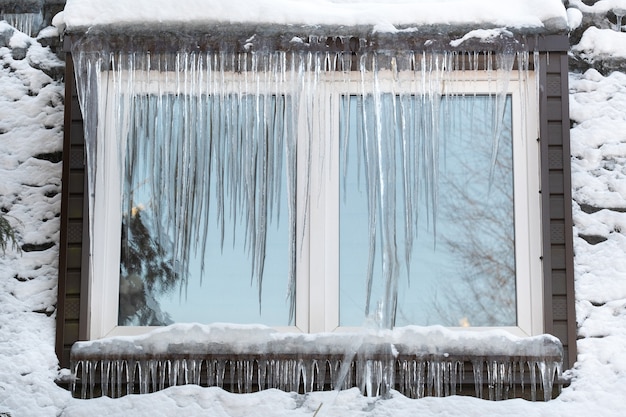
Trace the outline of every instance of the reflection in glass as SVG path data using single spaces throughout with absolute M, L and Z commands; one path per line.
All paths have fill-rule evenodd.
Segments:
M 158 95 L 136 96 L 131 102 L 125 164 L 119 316 L 119 325 L 161 325 L 177 322 L 202 322 L 260 323 L 276 326 L 289 325 L 290 313 L 286 292 L 289 271 L 287 196 L 282 151 L 284 138 L 291 133 L 288 123 L 291 118 L 289 98 L 282 96 L 233 95 L 211 96 Z M 262 290 L 257 284 L 254 268 L 260 268 L 264 280 Z M 181 264 L 181 251 L 191 251 L 188 264 Z M 257 230 L 267 233 L 259 245 Z M 259 123 L 258 115 L 272 115 Z M 191 196 L 204 196 L 200 201 L 192 201 Z M 191 232 L 191 236 L 181 236 L 176 234 Z M 265 198 L 268 204 L 255 204 Z M 181 247 L 181 242 L 190 242 L 189 246 Z M 268 212 L 260 212 L 259 207 L 266 207 Z M 257 209 L 247 210 L 246 203 Z
M 385 262 L 398 263 L 399 285 L 395 321 L 395 326 L 440 324 L 450 326 L 516 326 L 516 308 L 511 99 L 507 97 L 503 120 L 497 120 L 497 96 L 444 96 L 436 106 L 419 96 L 383 94 L 378 96 L 344 96 L 340 130 L 344 140 L 341 172 L 345 173 L 340 192 L 340 326 L 361 326 L 366 315 L 375 318 L 386 301 L 382 256 L 392 257 Z M 379 196 L 372 196 L 366 170 L 380 170 L 373 178 L 384 176 L 387 180 Z M 391 256 L 381 250 L 384 224 L 395 224 L 395 233 L 389 238 L 395 250 Z M 395 206 L 386 222 L 371 216 L 382 204 Z M 429 124 L 420 122 L 438 116 L 438 131 L 429 131 Z M 371 297 L 367 297 L 368 267 L 373 269 Z M 375 106 L 380 118 L 371 117 Z M 494 132 L 500 132 L 499 138 L 494 142 Z

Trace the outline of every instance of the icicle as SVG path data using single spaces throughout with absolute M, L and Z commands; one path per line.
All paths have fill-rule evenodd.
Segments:
M 496 56 L 496 93 L 495 106 L 493 110 L 492 147 L 490 178 L 490 184 L 494 179 L 493 177 L 496 165 L 504 122 L 507 95 L 509 82 L 514 64 L 516 55 L 509 50 Z M 488 75 L 491 71 L 492 59 L 489 55 L 488 66 Z
M 496 361 L 492 361 L 487 364 L 488 383 L 489 393 L 489 399 L 494 400 L 499 399 L 498 396 L 498 365 Z
M 268 368 L 269 364 L 268 360 L 263 359 L 259 359 L 257 362 L 257 385 L 259 390 L 263 390 L 269 388 L 268 379 Z
M 474 380 L 475 390 L 475 394 L 477 398 L 483 398 L 483 365 L 484 361 L 481 359 L 477 360 L 472 361 Z
M 169 385 L 170 387 L 178 385 L 179 369 L 179 361 L 177 360 L 170 360 L 169 362 L 168 360 L 169 370 Z
M 157 390 L 161 390 L 167 387 L 166 381 L 168 381 L 168 377 L 167 375 L 169 371 L 168 364 L 169 361 L 165 360 L 155 360 L 152 371 L 155 372 L 154 377 L 156 385 L 155 384 Z
M 255 361 L 247 360 L 244 363 L 245 367 L 244 372 L 244 393 L 251 393 L 253 389 L 254 375 L 254 365 Z
M 220 388 L 224 388 L 224 381 L 226 365 L 226 361 L 222 359 L 218 359 L 216 365 L 216 386 Z
M 442 362 L 443 380 L 443 396 L 449 396 L 450 394 L 450 390 L 451 382 L 451 363 L 447 361 Z
M 425 362 L 421 360 L 417 361 L 413 361 L 411 364 L 411 382 L 413 386 L 412 389 L 412 398 L 421 398 L 425 396 Z
M 325 389 L 326 381 L 326 371 L 329 366 L 329 360 L 322 359 L 315 361 L 316 377 L 316 383 L 315 387 L 317 391 L 322 391 Z
M 114 398 L 118 398 L 122 396 L 122 374 L 124 371 L 124 367 L 126 370 L 126 374 L 128 374 L 128 366 L 127 361 L 123 360 L 117 362 L 115 367 L 116 371 L 115 370 L 116 375 L 114 391 L 115 391 Z
M 8 24 L 31 37 L 37 37 L 38 32 L 42 25 L 43 19 L 41 12 L 37 13 L 6 13 L 0 14 L 0 20 L 6 20 Z
M 613 11 L 616 16 L 616 23 L 613 27 L 614 30 L 620 32 L 622 31 L 622 22 L 624 15 L 624 9 L 616 8 L 614 8 Z
M 206 376 L 207 386 L 211 387 L 213 386 L 217 386 L 216 377 L 216 361 L 213 359 L 208 359 L 206 362 Z
M 241 381 L 242 383 L 241 374 L 241 362 L 236 360 L 230 360 L 229 363 L 230 382 L 229 383 L 230 388 L 229 388 L 232 392 L 236 392 L 241 393 Z
M 71 368 L 73 379 L 72 377 L 71 386 L 71 393 L 74 398 L 77 394 L 76 389 L 77 379 L 79 374 L 77 369 L 81 368 L 81 377 L 82 375 L 82 361 L 72 361 L 71 364 Z
M 530 369 L 530 374 L 531 396 L 531 401 L 536 401 L 537 396 L 536 393 L 537 380 L 536 379 L 536 362 L 532 361 L 528 361 L 528 365 Z
M 146 361 L 138 361 L 137 364 L 138 375 L 137 375 L 139 387 L 139 394 L 145 394 L 149 392 L 149 384 L 150 380 L 147 374 L 148 370 L 148 365 Z
M 541 374 L 541 378 L 542 386 L 544 394 L 544 401 L 548 401 L 552 398 L 553 386 L 556 372 L 558 368 L 556 363 L 549 361 L 544 360 L 536 362 Z
M 80 397 L 81 399 L 85 399 L 87 398 L 88 376 L 87 365 L 88 361 L 81 361 L 76 367 L 80 367 L 81 374 L 80 372 L 81 391 Z
M 109 396 L 109 386 L 110 370 L 111 366 L 109 360 L 102 360 L 100 363 L 100 381 L 102 396 Z

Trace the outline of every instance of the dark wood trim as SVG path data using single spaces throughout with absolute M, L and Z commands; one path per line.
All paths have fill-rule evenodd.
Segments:
M 568 36 L 562 35 L 547 35 L 528 39 L 532 42 L 537 42 L 534 44 L 529 44 L 528 46 L 529 50 L 537 50 L 543 52 L 561 52 L 569 50 L 569 40 Z
M 546 53 L 542 55 L 539 68 L 540 74 L 540 129 L 542 212 L 542 239 L 544 286 L 544 331 L 560 338 L 565 349 L 564 368 L 567 369 L 573 365 L 577 358 L 573 255 L 573 235 L 570 150 L 569 121 L 568 71 L 567 50 Z
M 81 276 L 80 274 L 81 293 L 89 294 L 90 288 L 89 280 L 90 274 L 90 244 L 91 240 L 90 236 L 89 213 L 89 201 L 88 182 L 87 178 L 88 172 L 85 170 L 83 194 L 85 197 L 83 200 L 83 217 L 82 222 L 83 228 L 82 239 Z M 79 308 L 81 320 L 79 321 L 78 334 L 79 340 L 89 340 L 89 331 L 88 326 L 90 319 L 89 301 L 87 296 L 81 296 L 80 301 Z
M 573 226 L 572 201 L 571 158 L 570 130 L 569 109 L 569 82 L 568 59 L 567 53 L 563 53 L 560 58 L 562 71 L 561 83 L 562 105 L 562 114 L 568 116 L 563 118 L 561 125 L 563 133 L 563 168 L 564 172 L 570 175 L 564 175 L 564 195 L 563 199 L 565 203 L 564 212 L 565 248 L 566 285 L 567 301 L 567 321 L 568 335 L 567 344 L 569 348 L 567 353 L 568 357 L 566 358 L 571 368 L 577 359 L 577 325 L 575 303 L 575 273 L 574 269 Z
M 551 282 L 552 270 L 551 243 L 550 234 L 550 199 L 548 151 L 548 138 L 547 99 L 546 87 L 547 71 L 547 55 L 543 53 L 540 59 L 539 71 L 540 93 L 539 101 L 540 115 L 540 138 L 537 138 L 540 142 L 541 195 L 542 207 L 541 219 L 542 227 L 542 248 L 543 286 L 543 306 L 544 332 L 553 334 L 552 295 L 553 291 Z
M 69 356 L 64 358 L 65 320 L 66 291 L 67 269 L 68 245 L 68 230 L 69 218 L 68 214 L 69 196 L 69 190 L 71 142 L 70 134 L 71 130 L 72 106 L 72 89 L 73 77 L 67 77 L 67 73 L 73 73 L 73 61 L 70 53 L 66 53 L 65 101 L 62 174 L 62 193 L 60 227 L 59 267 L 57 301 L 56 331 L 55 350 L 60 362 L 61 367 L 65 367 L 69 366 Z
M 81 281 L 81 275 L 86 273 L 84 258 L 88 253 L 86 245 L 88 232 L 86 224 L 87 214 L 85 203 L 84 181 L 85 169 L 83 122 L 76 92 L 73 61 L 69 51 L 66 51 L 64 136 L 63 155 L 62 190 L 59 270 L 55 349 L 61 367 L 66 368 L 70 366 L 70 349 L 75 342 L 85 337 L 79 328 L 86 325 L 80 306 L 86 303 L 84 285 Z

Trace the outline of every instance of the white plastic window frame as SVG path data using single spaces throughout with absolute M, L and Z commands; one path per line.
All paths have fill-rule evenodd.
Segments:
M 336 331 L 354 331 L 358 329 L 339 326 L 339 147 L 339 107 L 342 96 L 368 93 L 366 85 L 375 86 L 379 92 L 419 94 L 424 88 L 413 74 L 399 74 L 407 80 L 393 79 L 390 73 L 380 72 L 376 83 L 363 83 L 361 78 L 347 81 L 322 74 L 313 96 L 301 94 L 298 138 L 299 146 L 307 146 L 304 118 L 311 99 L 324 110 L 313 125 L 313 137 L 323 139 L 311 141 L 312 162 L 323 161 L 320 154 L 333 155 L 324 162 L 325 166 L 313 165 L 311 169 L 308 221 L 304 230 L 299 226 L 297 230 L 304 235 L 296 239 L 303 244 L 298 248 L 296 292 L 296 325 L 277 328 L 282 331 L 314 333 Z M 96 189 L 94 209 L 93 246 L 88 291 L 88 338 L 92 340 L 109 336 L 141 334 L 154 328 L 147 326 L 118 326 L 121 225 L 121 194 L 119 177 L 122 170 L 117 149 L 118 143 L 128 130 L 128 120 L 121 120 L 120 131 L 112 128 L 121 97 L 118 83 L 125 81 L 123 76 L 114 82 L 112 72 L 103 72 L 98 112 Z M 533 71 L 520 79 L 515 71 L 508 82 L 506 93 L 512 98 L 513 150 L 517 326 L 497 327 L 519 336 L 529 336 L 543 333 L 543 288 L 539 144 L 535 139 L 538 133 L 538 98 Z M 494 94 L 495 81 L 483 72 L 459 72 L 438 81 L 444 94 Z M 152 82 L 141 82 L 149 78 L 134 73 L 136 94 L 171 92 L 158 85 L 151 73 Z M 228 79 L 222 80 L 221 88 L 241 92 L 241 75 L 230 73 Z M 297 218 L 304 219 L 304 179 L 300 175 L 297 180 L 298 193 Z M 268 92 L 274 94 L 289 93 L 277 83 Z M 305 154 L 298 152 L 298 165 L 305 165 Z M 471 327 L 463 329 L 486 330 L 495 327 Z

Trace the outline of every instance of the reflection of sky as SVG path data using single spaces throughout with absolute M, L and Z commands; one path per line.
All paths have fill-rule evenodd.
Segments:
M 442 120 L 441 130 L 446 142 L 441 146 L 440 171 L 442 176 L 437 182 L 438 195 L 436 227 L 436 237 L 432 221 L 427 214 L 429 206 L 422 194 L 417 202 L 412 202 L 414 214 L 418 217 L 416 237 L 413 244 L 410 266 L 410 284 L 407 275 L 405 262 L 403 198 L 401 180 L 400 131 L 383 130 L 383 140 L 397 140 L 395 165 L 397 186 L 396 191 L 396 240 L 400 265 L 397 318 L 396 325 L 419 324 L 437 324 L 458 325 L 458 323 L 442 323 L 441 310 L 449 310 L 447 292 L 464 290 L 460 282 L 462 270 L 465 266 L 445 244 L 445 239 L 457 239 L 459 227 L 468 227 L 468 224 L 458 224 L 446 214 L 442 207 L 450 206 L 445 198 L 459 199 L 455 186 L 468 188 L 482 196 L 480 201 L 488 211 L 496 204 L 505 205 L 503 224 L 513 229 L 512 203 L 506 196 L 489 186 L 491 165 L 492 135 L 491 111 L 488 98 L 469 96 L 447 100 L 449 118 Z M 357 180 L 357 112 L 360 108 L 355 97 L 351 97 L 348 172 L 345 195 L 341 198 L 340 291 L 340 325 L 357 326 L 362 324 L 366 300 L 366 279 L 369 248 L 367 205 L 362 166 L 360 184 Z M 370 313 L 375 311 L 379 302 L 384 301 L 384 285 L 382 277 L 381 246 L 381 220 L 378 219 L 377 231 L 378 235 Z M 502 142 L 509 142 L 499 153 L 499 158 L 510 158 L 511 124 L 509 99 Z M 383 96 L 382 113 L 391 112 L 391 96 Z M 501 177 L 495 179 L 513 184 L 510 170 L 505 178 Z M 515 316 L 503 318 L 507 325 L 515 325 Z M 466 311 L 472 325 L 489 325 L 472 320 L 471 311 Z M 462 207 L 464 203 L 456 201 L 453 206 Z M 473 232 L 479 236 L 483 230 L 478 228 Z M 374 134 L 376 127 L 370 127 L 370 135 Z M 467 180 L 471 175 L 472 181 L 466 186 Z M 508 253 L 513 257 L 514 247 Z
M 282 198 L 280 224 L 273 223 L 268 229 L 265 267 L 262 288 L 261 314 L 259 314 L 258 289 L 257 282 L 251 280 L 251 259 L 243 244 L 244 224 L 238 225 L 236 240 L 234 246 L 232 238 L 225 239 L 223 252 L 220 248 L 219 228 L 215 227 L 214 233 L 210 233 L 205 264 L 205 272 L 201 281 L 201 254 L 192 257 L 190 263 L 190 277 L 185 291 L 181 294 L 177 291 L 170 294 L 162 295 L 159 301 L 161 308 L 169 313 L 175 322 L 202 322 L 260 323 L 277 326 L 287 326 L 289 317 L 289 305 L 287 301 L 288 261 L 288 242 L 286 198 Z M 211 214 L 210 224 L 217 225 L 214 210 Z
M 166 294 L 158 293 L 152 294 L 163 312 L 168 313 L 174 322 L 202 322 L 263 323 L 269 325 L 283 326 L 289 324 L 289 306 L 287 295 L 289 252 L 288 243 L 288 219 L 286 183 L 285 174 L 283 169 L 281 182 L 280 219 L 276 220 L 276 209 L 273 216 L 269 213 L 262 291 L 262 300 L 260 305 L 257 278 L 252 279 L 252 256 L 249 247 L 255 242 L 245 242 L 246 228 L 242 215 L 246 215 L 238 204 L 239 210 L 235 231 L 233 231 L 234 220 L 230 211 L 231 204 L 228 186 L 225 191 L 225 201 L 220 205 L 216 196 L 216 172 L 211 173 L 209 223 L 204 275 L 202 271 L 202 245 L 198 243 L 198 249 L 191 254 L 189 264 L 189 278 L 183 288 L 178 287 Z M 133 191 L 133 205 L 146 207 L 142 218 L 151 220 L 153 234 L 157 237 L 154 204 L 164 204 L 172 198 L 153 189 L 153 178 L 164 174 L 158 170 L 159 164 L 146 164 L 146 158 L 140 159 L 133 182 L 130 186 Z M 245 100 L 233 100 L 234 96 L 223 97 L 224 114 L 228 113 L 229 121 L 236 123 L 238 118 L 252 117 L 265 112 L 259 108 L 254 96 L 247 96 Z M 148 155 L 155 151 L 151 148 L 168 147 L 168 140 L 151 129 L 152 123 L 132 127 L 142 140 L 143 152 Z M 147 113 L 147 119 L 167 124 L 168 120 L 182 120 L 181 115 L 163 116 L 169 110 L 156 100 L 153 95 L 146 100 L 137 100 L 146 107 L 139 110 Z M 217 205 L 225 207 L 225 236 L 223 249 L 221 245 L 221 233 L 217 218 Z M 185 218 L 184 222 L 193 222 L 198 229 L 204 227 L 206 212 L 205 207 L 202 213 L 196 213 L 196 218 Z M 182 97 L 167 96 L 172 113 L 182 111 Z M 179 126 L 165 126 L 163 132 L 178 131 Z M 232 146 L 228 139 L 221 138 L 220 146 Z M 238 178 L 242 188 L 247 177 L 242 174 Z M 279 130 L 281 119 L 276 117 L 274 128 Z M 174 146 L 180 146 L 180 138 L 174 137 Z M 224 168 L 229 163 L 234 165 L 240 161 L 224 161 Z M 211 103 L 203 102 L 208 114 Z M 236 112 L 231 107 L 243 104 Z M 209 168 L 208 161 L 203 161 L 205 170 Z M 250 161 L 246 161 L 246 168 L 250 169 Z M 196 245 L 192 243 L 191 250 L 195 250 Z M 268 106 L 277 105 L 273 100 Z M 169 234 L 174 236 L 174 231 L 170 229 Z M 260 105 L 265 105 L 263 100 L 259 100 Z M 188 155 L 191 160 L 196 155 Z M 235 169 L 243 170 L 244 166 Z M 234 124 L 227 127 L 235 128 Z

